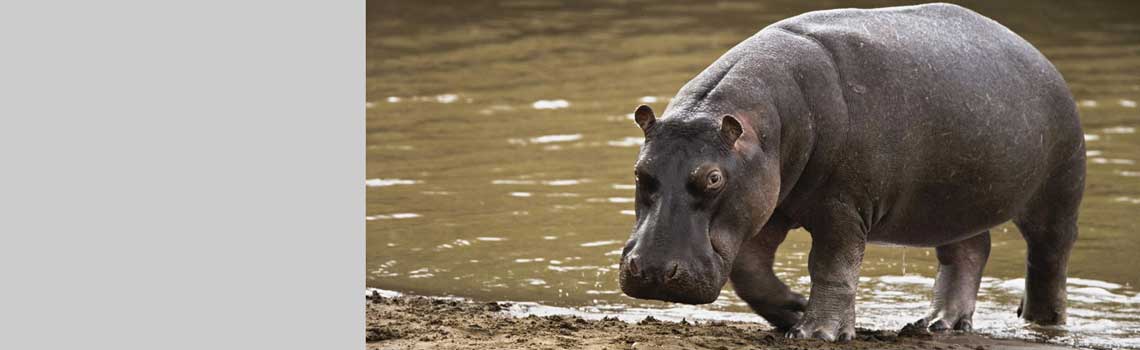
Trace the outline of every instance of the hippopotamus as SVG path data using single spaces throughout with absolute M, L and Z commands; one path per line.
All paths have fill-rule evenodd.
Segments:
M 620 258 L 620 289 L 631 297 L 694 304 L 714 302 L 727 280 L 752 309 L 790 337 L 845 341 L 854 338 L 856 287 L 866 244 L 934 247 L 939 265 L 929 312 L 912 324 L 934 331 L 971 329 L 977 291 L 990 248 L 990 228 L 1012 220 L 1027 243 L 1025 293 L 1017 312 L 1026 321 L 1047 326 L 1066 322 L 1066 266 L 1078 232 L 1077 219 L 1084 186 L 1086 152 L 1077 108 L 1062 76 L 1036 48 L 1003 25 L 963 7 L 944 3 L 875 9 L 842 9 L 811 12 L 773 23 L 731 49 L 682 87 L 658 118 L 649 106 L 637 106 L 633 119 L 646 136 L 634 166 L 636 224 Z M 810 300 L 792 291 L 772 272 L 774 255 L 789 230 L 801 227 L 810 234 Z

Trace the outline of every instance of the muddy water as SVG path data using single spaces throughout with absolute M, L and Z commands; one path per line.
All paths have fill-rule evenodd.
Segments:
M 660 112 L 679 87 L 735 44 L 774 21 L 814 9 L 887 6 L 887 2 L 801 4 L 797 1 L 725 1 L 697 6 L 688 2 L 474 1 L 439 2 L 377 1 L 368 3 L 367 168 L 367 284 L 372 287 L 427 294 L 524 301 L 583 310 L 659 310 L 662 314 L 747 316 L 747 307 L 727 288 L 716 304 L 694 307 L 631 299 L 618 292 L 616 265 L 621 246 L 632 226 L 632 165 L 642 138 L 628 115 L 638 103 L 647 103 Z M 1005 24 L 1037 46 L 1062 71 L 1079 103 L 1089 149 L 1088 183 L 1080 221 L 1081 236 L 1070 264 L 1070 326 L 1040 329 L 1023 325 L 1014 315 L 1023 285 L 1025 245 L 1013 225 L 996 227 L 975 323 L 980 332 L 1096 347 L 1140 347 L 1140 163 L 1140 3 L 1102 2 L 1068 5 L 1063 2 L 963 3 Z M 936 265 L 932 249 L 869 247 L 862 272 L 858 322 L 865 327 L 898 327 L 921 316 L 929 302 Z M 808 291 L 806 259 L 811 240 L 805 231 L 793 231 L 778 253 L 777 273 L 797 291 Z

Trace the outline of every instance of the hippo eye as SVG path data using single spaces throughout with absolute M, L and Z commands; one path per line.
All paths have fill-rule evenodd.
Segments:
M 716 189 L 723 185 L 723 176 L 719 169 L 714 169 L 707 174 L 707 187 L 710 189 Z

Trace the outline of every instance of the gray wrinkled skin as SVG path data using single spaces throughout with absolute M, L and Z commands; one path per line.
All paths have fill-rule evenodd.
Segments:
M 1025 319 L 1043 325 L 1065 323 L 1065 287 L 1067 259 L 1077 235 L 1077 211 L 1083 191 L 1085 168 L 1084 139 L 1075 105 L 1061 75 L 1034 47 L 1002 25 L 962 7 L 945 3 L 869 10 L 851 9 L 812 12 L 775 23 L 733 48 L 682 88 L 658 120 L 646 105 L 634 113 L 647 138 L 635 165 L 637 222 L 622 255 L 620 279 L 623 291 L 630 296 L 687 303 L 711 303 L 730 278 L 737 293 L 758 313 L 791 336 L 845 341 L 854 337 L 854 304 L 859 270 L 866 243 L 935 247 L 940 265 L 931 310 L 915 324 L 935 330 L 970 330 L 980 276 L 989 254 L 989 229 L 1012 219 L 1028 243 L 1026 294 L 1017 313 Z M 810 300 L 790 291 L 772 272 L 773 255 L 789 230 L 802 225 L 814 241 L 809 255 Z

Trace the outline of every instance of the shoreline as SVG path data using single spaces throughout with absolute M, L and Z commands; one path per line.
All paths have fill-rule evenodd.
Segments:
M 1015 339 L 998 339 L 976 334 L 910 332 L 900 335 L 898 331 L 858 329 L 857 340 L 845 343 L 829 343 L 817 340 L 786 339 L 765 323 L 742 321 L 663 321 L 649 315 L 634 323 L 611 316 L 584 318 L 578 315 L 521 315 L 507 311 L 514 305 L 504 302 L 480 302 L 461 298 L 416 296 L 370 288 L 366 294 L 366 343 L 368 349 L 681 349 L 703 348 L 708 349 L 909 349 L 964 350 L 1034 350 L 1074 349 L 1066 346 Z

